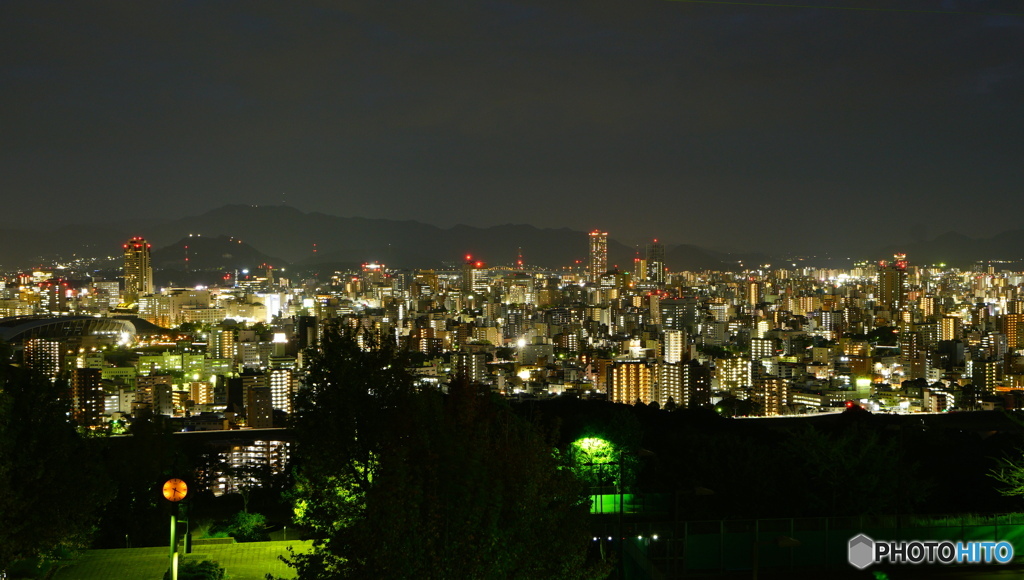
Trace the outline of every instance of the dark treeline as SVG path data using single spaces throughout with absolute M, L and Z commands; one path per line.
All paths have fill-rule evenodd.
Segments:
M 858 408 L 836 415 L 779 419 L 725 419 L 709 409 L 666 411 L 642 405 L 625 405 L 563 397 L 557 399 L 519 403 L 516 412 L 560 427 L 563 444 L 589 434 L 600 433 L 624 446 L 639 468 L 633 490 L 652 493 L 679 493 L 681 518 L 696 519 L 922 514 L 996 513 L 1019 510 L 1019 501 L 999 494 L 1000 484 L 989 475 L 1001 457 L 1019 457 L 1024 441 L 1024 428 L 1013 415 L 1000 412 L 957 413 L 941 416 L 903 415 L 873 415 Z M 694 489 L 715 492 L 709 497 L 694 495 Z

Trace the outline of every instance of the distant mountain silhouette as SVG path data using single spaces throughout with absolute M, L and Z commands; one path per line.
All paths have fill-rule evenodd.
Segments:
M 222 207 L 202 215 L 160 224 L 147 234 L 147 239 L 178 238 L 189 233 L 200 233 L 205 237 L 215 235 L 232 236 L 264 252 L 275 255 L 299 267 L 312 267 L 340 263 L 347 264 L 377 261 L 396 268 L 434 268 L 458 266 L 468 254 L 493 266 L 513 264 L 521 248 L 526 264 L 553 267 L 570 266 L 577 260 L 585 260 L 588 252 L 587 233 L 566 229 L 541 229 L 527 225 L 506 225 L 483 228 L 460 225 L 447 229 L 414 221 L 338 217 L 315 212 L 305 213 L 287 206 L 234 206 Z M 611 240 L 609 246 L 609 263 L 632 263 L 632 249 Z
M 483 228 L 461 225 L 446 229 L 414 221 L 338 217 L 315 212 L 305 213 L 287 206 L 223 206 L 203 215 L 157 225 L 149 238 L 183 233 L 183 227 L 196 234 L 233 236 L 264 252 L 276 255 L 298 267 L 313 267 L 377 261 L 396 268 L 434 268 L 459 266 L 468 254 L 493 266 L 509 265 L 515 262 L 521 249 L 525 264 L 550 268 L 571 267 L 577 263 L 586 264 L 589 248 L 588 233 L 565 228 L 543 229 L 528 225 L 509 224 Z M 667 249 L 666 260 L 669 269 L 722 269 L 735 266 L 744 256 L 729 255 L 691 246 L 674 246 Z M 608 245 L 609 268 L 631 269 L 637 250 L 610 238 Z
M 153 250 L 151 260 L 154 269 L 191 270 L 228 270 L 254 268 L 267 264 L 278 269 L 289 266 L 285 261 L 268 255 L 239 240 L 225 236 L 186 236 L 174 244 Z
M 376 260 L 394 268 L 435 268 L 459 266 L 467 254 L 492 266 L 511 265 L 521 249 L 525 264 L 553 268 L 585 265 L 588 253 L 587 232 L 510 224 L 483 228 L 461 225 L 446 229 L 415 221 L 333 216 L 317 212 L 307 213 L 286 205 L 269 206 L 227 205 L 196 216 L 172 220 L 103 224 L 66 226 L 45 231 L 0 229 L 0 265 L 6 268 L 27 268 L 58 259 L 70 260 L 76 257 L 111 257 L 108 266 L 118 268 L 122 243 L 134 235 L 144 236 L 154 247 L 154 267 L 183 270 L 185 240 L 190 244 L 190 269 L 253 268 L 266 261 L 307 269 L 331 269 L 345 267 Z M 899 250 L 907 253 L 912 264 L 943 263 L 965 267 L 979 260 L 1019 260 L 1024 258 L 1024 230 L 1013 230 L 982 240 L 950 232 L 928 241 L 877 249 L 865 248 L 865 253 L 853 259 L 882 259 Z M 782 263 L 780 258 L 757 253 L 726 253 L 686 244 L 666 246 L 666 264 L 671 271 L 734 270 L 770 263 Z M 616 242 L 612 231 L 608 247 L 609 268 L 632 271 L 634 257 L 643 257 L 643 249 Z M 825 265 L 819 264 L 804 261 L 807 266 Z M 838 266 L 850 263 L 844 259 Z

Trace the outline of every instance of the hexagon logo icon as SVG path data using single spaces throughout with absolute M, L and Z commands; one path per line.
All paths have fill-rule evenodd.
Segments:
M 851 565 L 862 570 L 870 565 L 874 562 L 874 541 L 869 537 L 863 534 L 859 534 L 849 540 L 848 549 L 848 560 Z

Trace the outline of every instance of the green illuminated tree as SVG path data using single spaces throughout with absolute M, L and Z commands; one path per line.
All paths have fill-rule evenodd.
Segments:
M 996 467 L 991 470 L 987 475 L 1003 485 L 997 489 L 1002 496 L 1024 496 L 1024 450 L 1019 450 L 1012 455 L 997 459 Z
M 7 365 L 0 365 L 0 481 L 4 486 L 0 497 L 0 572 L 14 560 L 43 555 L 63 547 L 81 547 L 88 543 L 96 521 L 96 513 L 109 499 L 107 481 L 96 460 L 93 447 L 79 435 L 67 419 L 66 384 Z
M 573 442 L 570 446 L 570 455 L 573 461 L 575 471 L 579 479 L 592 488 L 615 484 L 618 478 L 618 464 L 620 454 L 614 445 L 609 441 L 600 437 L 583 437 Z
M 392 345 L 376 345 L 364 351 L 350 334 L 332 332 L 324 339 L 322 351 L 312 356 L 309 386 L 300 396 L 296 427 L 300 442 L 294 497 L 297 521 L 311 528 L 317 539 L 311 552 L 290 558 L 301 578 L 347 577 L 432 578 L 576 578 L 600 575 L 605 570 L 588 566 L 587 506 L 585 492 L 565 461 L 534 425 L 518 417 L 503 403 L 465 383 L 452 385 L 447 396 L 435 391 L 417 391 L 405 369 L 402 355 Z

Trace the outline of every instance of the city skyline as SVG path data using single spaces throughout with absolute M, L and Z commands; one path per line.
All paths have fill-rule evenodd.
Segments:
M 803 7 L 676 2 L 552 6 L 535 2 L 481 3 L 471 9 L 445 2 L 401 10 L 366 2 L 325 8 L 317 4 L 177 5 L 54 7 L 34 2 L 3 7 L 0 119 L 5 129 L 0 186 L 13 201 L 0 227 L 188 217 L 227 203 L 278 204 L 343 216 L 416 220 L 446 228 L 460 223 L 481 227 L 510 223 L 609 231 L 626 243 L 663 242 L 775 251 L 839 250 L 876 240 L 880 246 L 918 241 L 952 231 L 975 236 L 1016 228 L 1011 209 L 1022 176 L 1024 65 L 1023 17 L 1012 2 L 906 2 L 900 10 L 876 10 L 861 0 L 836 3 L 808 0 Z M 960 208 L 969 206 L 985 215 L 972 222 Z

